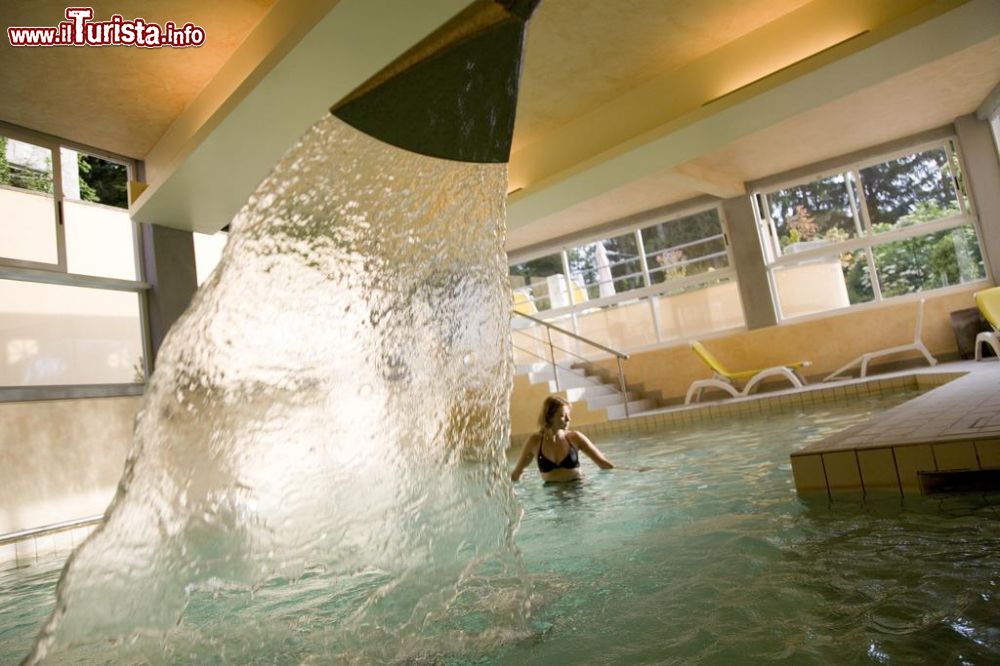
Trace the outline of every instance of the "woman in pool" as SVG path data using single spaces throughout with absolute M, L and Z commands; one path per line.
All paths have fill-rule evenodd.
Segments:
M 549 396 L 544 402 L 539 419 L 540 431 L 530 437 L 525 444 L 511 476 L 512 481 L 517 481 L 533 458 L 536 459 L 542 479 L 547 482 L 563 482 L 576 480 L 581 478 L 578 450 L 582 450 L 602 469 L 611 469 L 615 467 L 586 436 L 576 431 L 568 430 L 571 406 L 568 401 L 558 396 Z

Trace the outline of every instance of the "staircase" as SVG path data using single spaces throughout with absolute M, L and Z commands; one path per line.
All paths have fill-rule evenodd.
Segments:
M 552 363 L 539 362 L 515 366 L 515 374 L 527 374 L 532 385 L 547 381 L 549 391 L 553 393 L 559 390 L 566 391 L 568 399 L 572 402 L 584 401 L 589 409 L 606 409 L 609 420 L 626 419 L 625 401 L 617 382 L 607 381 L 598 374 L 588 374 L 587 364 L 563 362 L 557 364 L 559 381 L 558 390 L 554 376 Z M 628 400 L 628 415 L 633 417 L 642 412 L 658 408 L 658 402 L 632 389 L 626 392 Z

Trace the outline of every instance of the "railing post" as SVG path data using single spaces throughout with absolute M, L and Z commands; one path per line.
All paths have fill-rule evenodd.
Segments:
M 551 363 L 552 363 L 554 379 L 557 392 L 561 390 L 558 374 L 558 369 L 555 357 L 554 348 L 551 337 L 551 328 L 546 327 L 546 330 L 549 348 Z
M 628 394 L 623 370 L 622 359 L 619 355 L 617 361 L 620 387 L 624 401 L 625 415 L 626 419 L 630 419 L 630 412 L 628 402 Z

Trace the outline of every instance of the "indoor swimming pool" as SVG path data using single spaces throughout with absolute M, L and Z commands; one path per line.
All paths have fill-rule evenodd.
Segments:
M 599 446 L 616 464 L 653 468 L 643 473 L 621 469 L 603 473 L 585 460 L 586 479 L 578 484 L 544 485 L 532 470 L 515 487 L 522 514 L 516 538 L 531 585 L 527 635 L 497 636 L 492 646 L 455 641 L 461 630 L 429 651 L 417 651 L 398 662 L 438 664 L 689 663 L 887 664 L 996 663 L 1000 658 L 1000 515 L 997 495 L 949 496 L 934 499 L 848 498 L 805 504 L 794 491 L 788 456 L 796 449 L 916 395 L 909 393 L 722 423 L 603 438 Z M 322 571 L 307 572 L 296 580 L 272 581 L 254 593 L 259 599 L 242 648 L 229 631 L 226 645 L 202 640 L 211 624 L 248 620 L 239 613 L 247 593 L 223 589 L 195 592 L 168 650 L 127 654 L 135 660 L 156 663 L 343 663 L 361 648 L 325 639 L 328 623 L 341 621 Z M 25 655 L 53 603 L 59 563 L 44 563 L 0 574 L 0 663 L 14 663 Z M 455 621 L 473 631 L 504 602 L 503 589 L 492 589 L 478 599 L 453 599 L 452 607 L 469 606 Z M 271 643 L 267 638 L 271 623 L 296 627 Z M 111 647 L 91 655 L 96 664 L 116 654 Z

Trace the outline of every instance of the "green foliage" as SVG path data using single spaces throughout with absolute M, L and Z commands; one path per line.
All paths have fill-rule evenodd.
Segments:
M 870 217 L 873 223 L 899 224 L 903 219 L 912 217 L 921 207 L 937 206 L 940 210 L 955 206 L 955 192 L 947 167 L 947 155 L 942 148 L 904 156 L 865 168 L 860 172 Z
M 8 138 L 0 136 L 0 184 L 36 191 L 52 193 L 52 189 L 51 158 L 46 160 L 48 168 L 43 172 L 9 163 L 7 156 Z
M 97 157 L 80 154 L 78 158 L 81 198 L 86 201 L 91 201 L 127 209 L 127 167 Z
M 86 176 L 90 174 L 92 168 L 90 163 L 86 160 L 84 155 L 78 153 L 77 158 L 78 173 L 80 174 L 80 196 L 83 201 L 101 202 L 96 189 L 87 181 Z
M 10 167 L 6 157 L 7 147 L 7 141 L 6 137 L 0 136 L 0 184 L 10 184 Z

